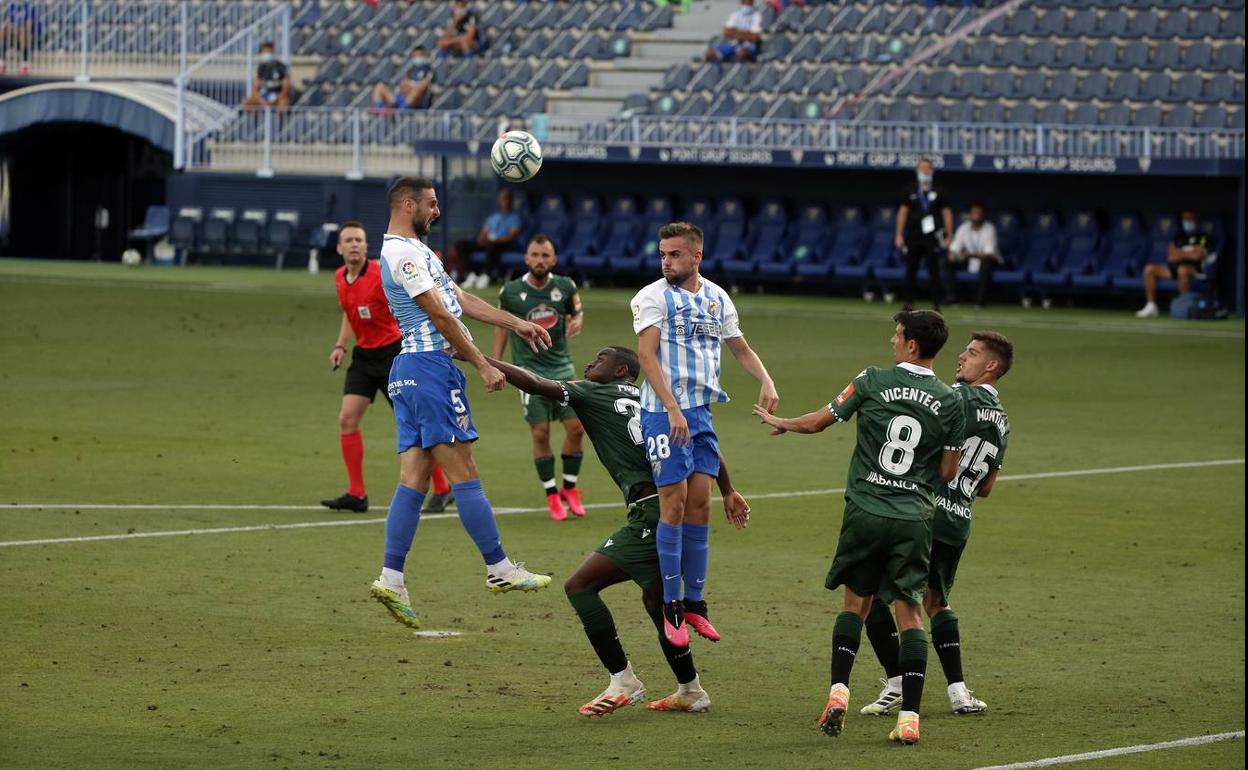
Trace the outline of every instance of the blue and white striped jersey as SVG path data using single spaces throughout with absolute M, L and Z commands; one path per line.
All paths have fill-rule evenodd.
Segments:
M 383 288 L 391 310 L 400 328 L 403 352 L 421 352 L 440 351 L 450 347 L 425 311 L 414 298 L 432 289 L 437 291 L 446 309 L 459 320 L 463 312 L 455 291 L 455 285 L 445 271 L 440 260 L 431 249 L 418 239 L 386 234 L 383 238 L 381 253 Z
M 742 336 L 736 309 L 727 292 L 709 280 L 701 278 L 701 285 L 694 293 L 670 285 L 666 279 L 658 280 L 639 291 L 631 301 L 634 329 L 637 334 L 652 326 L 660 329 L 659 361 L 673 395 L 681 410 L 730 400 L 720 385 L 721 341 Z M 664 408 L 647 381 L 641 390 L 641 407 L 648 412 L 663 412 Z

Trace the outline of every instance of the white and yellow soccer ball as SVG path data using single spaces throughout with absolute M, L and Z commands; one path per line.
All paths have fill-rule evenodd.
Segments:
M 122 264 L 129 267 L 138 267 L 142 262 L 142 256 L 138 250 L 131 248 L 125 250 L 122 255 L 121 260 Z
M 542 149 L 537 140 L 529 133 L 517 130 L 505 132 L 498 138 L 491 149 L 490 158 L 492 168 L 499 177 L 510 182 L 524 182 L 534 177 L 540 169 L 543 161 Z

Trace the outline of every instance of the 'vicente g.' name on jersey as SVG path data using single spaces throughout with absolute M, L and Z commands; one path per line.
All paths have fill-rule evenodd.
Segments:
M 934 414 L 939 414 L 940 402 L 932 394 L 918 388 L 897 386 L 881 391 L 880 396 L 887 402 L 892 402 L 900 399 L 913 401 L 926 407 Z
M 870 483 L 915 492 L 921 491 L 915 483 L 904 479 L 890 479 L 872 471 L 867 475 L 866 480 Z

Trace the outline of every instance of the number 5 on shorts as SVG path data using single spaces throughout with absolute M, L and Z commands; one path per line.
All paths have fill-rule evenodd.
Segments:
M 467 407 L 462 398 L 462 389 L 453 389 L 449 391 L 449 395 L 454 411 L 458 414 L 463 414 L 467 412 Z

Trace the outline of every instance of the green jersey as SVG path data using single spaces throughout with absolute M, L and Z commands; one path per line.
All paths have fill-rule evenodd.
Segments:
M 650 462 L 645 452 L 641 424 L 640 390 L 635 384 L 622 380 L 604 384 L 587 381 L 572 381 L 560 383 L 564 391 L 563 405 L 570 405 L 576 413 L 591 441 L 599 459 L 623 493 L 626 503 L 632 504 L 643 485 L 653 488 L 654 482 Z
M 550 379 L 564 379 L 575 376 L 566 335 L 568 319 L 580 314 L 581 308 L 576 285 L 571 278 L 550 274 L 544 288 L 536 288 L 528 282 L 527 276 L 506 283 L 501 289 L 499 303 L 501 309 L 541 326 L 551 335 L 551 348 L 539 353 L 533 352 L 528 343 L 512 331 L 509 339 L 514 364 Z
M 857 413 L 857 442 L 849 467 L 846 498 L 869 513 L 890 518 L 925 520 L 933 517 L 936 490 L 943 485 L 939 474 L 943 450 L 961 450 L 965 418 L 959 397 L 930 370 L 910 364 L 900 364 L 892 368 L 868 368 L 852 381 L 829 406 L 838 419 L 846 422 Z
M 1003 465 L 1010 431 L 1007 414 L 1001 405 L 996 389 L 989 385 L 976 386 L 960 385 L 953 388 L 960 400 L 965 422 L 965 435 L 959 472 L 953 481 L 937 490 L 937 513 L 933 528 L 933 538 L 952 545 L 962 545 L 970 535 L 972 504 L 980 485 L 989 474 Z

